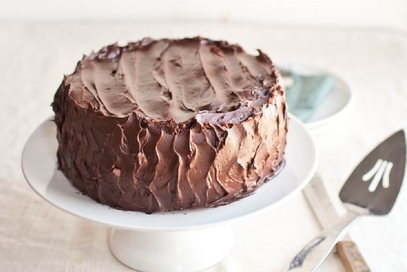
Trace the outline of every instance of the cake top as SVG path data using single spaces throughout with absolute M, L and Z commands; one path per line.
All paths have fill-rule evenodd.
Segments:
M 124 117 L 135 111 L 144 118 L 159 121 L 174 121 L 179 124 L 195 118 L 199 121 L 217 123 L 235 123 L 240 122 L 259 111 L 263 105 L 267 103 L 272 96 L 273 88 L 278 88 L 276 83 L 278 75 L 274 66 L 268 56 L 261 52 L 256 57 L 247 53 L 238 45 L 230 44 L 224 41 L 214 41 L 199 37 L 174 40 L 167 39 L 155 40 L 146 38 L 138 42 L 122 46 L 115 44 L 104 47 L 98 52 L 84 57 L 77 67 L 74 73 L 65 78 L 65 86 L 69 86 L 69 94 L 78 106 L 85 108 L 91 107 L 100 115 Z

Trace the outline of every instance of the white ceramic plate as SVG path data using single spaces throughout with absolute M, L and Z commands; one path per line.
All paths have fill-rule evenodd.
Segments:
M 292 72 L 304 75 L 322 75 L 320 74 L 331 75 L 335 80 L 335 85 L 332 91 L 318 108 L 310 120 L 306 122 L 306 127 L 309 129 L 319 128 L 335 121 L 343 115 L 350 106 L 352 99 L 352 94 L 350 86 L 341 78 L 328 70 L 311 65 L 299 62 L 281 60 L 277 59 L 275 62 L 277 67 L 285 69 L 290 69 Z
M 96 202 L 84 195 L 74 188 L 61 172 L 57 170 L 56 149 L 57 151 L 56 126 L 52 121 L 46 121 L 36 129 L 27 142 L 22 155 L 22 166 L 25 177 L 34 191 L 51 204 L 67 212 L 77 216 L 118 228 L 137 230 L 174 230 L 193 229 L 212 226 L 249 215 L 276 204 L 296 192 L 300 191 L 310 179 L 316 170 L 317 162 L 317 154 L 314 142 L 308 131 L 298 119 L 291 115 L 285 159 L 286 163 L 279 175 L 262 186 L 252 195 L 228 205 L 215 208 L 207 208 L 188 211 L 182 211 L 163 213 L 157 213 L 149 215 L 142 212 L 133 212 L 114 209 Z

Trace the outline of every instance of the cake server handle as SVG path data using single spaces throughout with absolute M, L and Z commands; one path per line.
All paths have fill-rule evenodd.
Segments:
M 309 242 L 292 260 L 284 272 L 311 272 L 315 271 L 326 258 L 333 249 L 338 241 L 339 241 L 346 232 L 345 230 L 350 223 L 360 215 L 352 212 L 348 212 L 333 226 L 324 230 L 316 237 Z

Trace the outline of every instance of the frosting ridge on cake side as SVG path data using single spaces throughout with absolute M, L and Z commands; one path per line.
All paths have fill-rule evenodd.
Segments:
M 223 205 L 234 201 L 250 194 L 268 178 L 276 172 L 282 162 L 286 140 L 288 118 L 283 89 L 280 84 L 279 75 L 269 58 L 260 51 L 258 56 L 249 55 L 238 45 L 196 37 L 189 39 L 174 40 L 164 39 L 160 40 L 146 39 L 125 46 L 111 45 L 85 57 L 78 64 L 74 73 L 65 77 L 55 96 L 53 104 L 59 146 L 57 155 L 59 168 L 77 188 L 96 201 L 126 210 L 136 210 L 148 212 L 179 210 Z

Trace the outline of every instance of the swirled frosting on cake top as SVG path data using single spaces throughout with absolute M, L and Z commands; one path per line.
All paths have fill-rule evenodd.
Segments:
M 260 51 L 257 56 L 249 55 L 238 45 L 196 37 L 177 40 L 164 39 L 160 40 L 146 39 L 123 46 L 113 44 L 83 58 L 78 64 L 74 73 L 65 77 L 54 98 L 53 107 L 57 128 L 58 150 L 57 155 L 59 168 L 76 188 L 96 201 L 121 209 L 148 212 L 182 210 L 225 205 L 248 195 L 276 173 L 282 163 L 286 141 L 288 116 L 283 90 L 279 83 L 279 75 L 269 58 Z
M 177 123 L 185 122 L 194 117 L 203 122 L 222 123 L 236 123 L 246 119 L 260 108 L 269 98 L 271 88 L 276 81 L 275 72 L 269 58 L 260 51 L 258 56 L 247 54 L 239 45 L 231 45 L 223 41 L 213 41 L 197 37 L 189 39 L 175 40 L 154 40 L 147 38 L 135 43 L 130 43 L 125 47 L 121 47 L 116 44 L 105 47 L 97 53 L 93 53 L 82 60 L 78 66 L 76 73 L 65 82 L 70 85 L 70 95 L 79 106 L 86 108 L 90 104 L 99 114 L 122 117 L 128 116 L 132 112 L 136 111 L 146 118 L 158 121 L 168 121 L 172 119 Z

